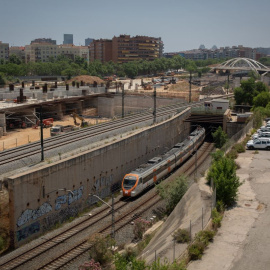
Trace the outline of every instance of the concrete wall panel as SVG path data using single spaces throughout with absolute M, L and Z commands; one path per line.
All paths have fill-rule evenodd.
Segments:
M 98 195 L 103 198 L 111 194 L 111 190 L 115 190 L 119 186 L 124 175 L 156 155 L 164 153 L 167 149 L 172 147 L 176 143 L 184 139 L 188 134 L 190 124 L 182 122 L 190 115 L 190 109 L 186 109 L 184 112 L 163 123 L 148 128 L 123 140 L 112 143 L 93 151 L 86 152 L 80 155 L 75 155 L 65 160 L 60 161 L 10 177 L 8 181 L 10 200 L 10 209 L 11 237 L 15 247 L 19 246 L 27 242 L 43 233 L 59 222 L 62 222 L 72 216 L 76 216 L 79 212 L 96 202 L 97 198 L 89 196 L 90 193 Z M 66 191 L 61 190 L 66 188 Z

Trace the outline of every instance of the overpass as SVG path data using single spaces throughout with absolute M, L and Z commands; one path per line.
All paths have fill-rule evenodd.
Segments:
M 267 67 L 259 62 L 252 59 L 246 58 L 234 58 L 224 62 L 217 66 L 211 69 L 213 71 L 217 71 L 219 70 L 227 72 L 234 71 L 240 71 L 238 70 L 245 71 L 253 71 L 257 73 L 257 74 L 261 74 L 265 75 L 266 73 L 270 72 L 270 68 Z

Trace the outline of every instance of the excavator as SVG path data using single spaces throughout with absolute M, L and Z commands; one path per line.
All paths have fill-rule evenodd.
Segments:
M 74 121 L 74 123 L 76 126 L 85 127 L 89 126 L 88 122 L 86 121 L 85 120 L 82 116 L 79 116 L 76 112 L 72 112 L 71 116 L 73 117 Z M 82 122 L 81 123 L 77 123 L 76 119 L 78 119 Z

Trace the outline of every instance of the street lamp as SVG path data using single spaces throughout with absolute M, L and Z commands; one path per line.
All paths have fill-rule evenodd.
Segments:
M 114 196 L 112 192 L 112 205 L 110 205 L 98 196 L 94 194 L 89 194 L 87 195 L 95 197 L 101 201 L 109 207 L 111 208 L 112 218 L 111 233 L 112 238 L 115 238 L 115 229 L 114 214 Z

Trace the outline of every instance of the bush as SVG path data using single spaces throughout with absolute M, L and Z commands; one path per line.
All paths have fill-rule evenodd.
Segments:
M 233 160 L 237 158 L 238 157 L 238 153 L 236 149 L 231 149 L 226 155 L 226 157 Z
M 208 242 L 212 242 L 215 234 L 215 231 L 209 230 L 203 230 L 196 234 L 195 239 L 196 240 L 203 243 L 205 246 L 205 247 L 210 243 Z
M 102 265 L 112 262 L 113 258 L 113 253 L 111 249 L 111 247 L 115 245 L 115 240 L 110 237 L 103 237 L 102 235 L 96 234 L 90 240 L 89 238 L 89 242 L 91 245 L 92 246 L 89 252 L 90 258 L 94 260 L 95 262 L 99 262 Z
M 79 270 L 102 270 L 102 269 L 99 263 L 96 263 L 93 259 L 88 262 L 85 262 L 85 263 L 79 266 Z
M 221 226 L 221 222 L 223 217 L 221 213 L 216 210 L 218 209 L 214 208 L 212 211 L 212 226 L 214 230 L 218 230 L 216 229 L 219 228 Z
M 185 243 L 190 241 L 190 234 L 188 230 L 184 229 L 179 229 L 177 230 L 173 233 L 173 237 L 176 241 L 178 243 Z
M 243 144 L 239 143 L 237 145 L 236 143 L 233 147 L 233 149 L 234 149 L 238 152 L 236 153 L 241 153 L 245 152 L 245 148 Z
M 214 162 L 213 163 L 210 168 L 207 175 L 207 181 L 211 181 L 212 178 L 216 188 L 216 197 L 217 201 L 222 201 L 225 207 L 230 206 L 234 204 L 237 198 L 238 187 L 242 184 L 239 179 L 239 178 L 236 174 L 237 167 L 233 159 L 226 157 L 224 157 L 219 160 Z
M 205 247 L 204 243 L 203 243 L 199 241 L 195 241 L 188 249 L 188 253 L 190 258 L 190 260 L 197 260 L 201 258 L 204 251 Z
M 173 182 L 168 184 L 164 182 L 162 182 L 158 185 L 157 186 L 157 190 L 160 196 L 165 200 L 166 206 L 166 210 L 167 214 L 170 214 L 174 209 L 178 203 L 182 198 L 186 192 L 188 187 L 187 183 L 187 179 L 183 176 L 181 176 L 176 178 Z
M 166 259 L 164 262 L 160 262 L 160 259 L 156 260 L 158 261 L 154 261 L 148 269 L 151 270 L 186 270 L 185 263 L 183 262 L 173 262 L 171 265 Z
M 128 269 L 133 270 L 143 270 L 147 269 L 145 262 L 141 260 L 136 259 L 136 257 L 134 256 L 128 258 L 117 253 L 114 257 L 114 261 L 115 267 L 116 270 L 124 270 Z
M 143 237 L 144 232 L 150 227 L 151 227 L 151 222 L 140 218 L 139 218 L 134 221 L 134 229 L 133 227 L 134 238 L 138 240 L 141 240 Z
M 221 127 L 219 126 L 217 130 L 213 133 L 212 132 L 213 139 L 215 143 L 215 147 L 217 148 L 221 148 L 226 142 L 228 138 L 227 134 L 223 131 Z

